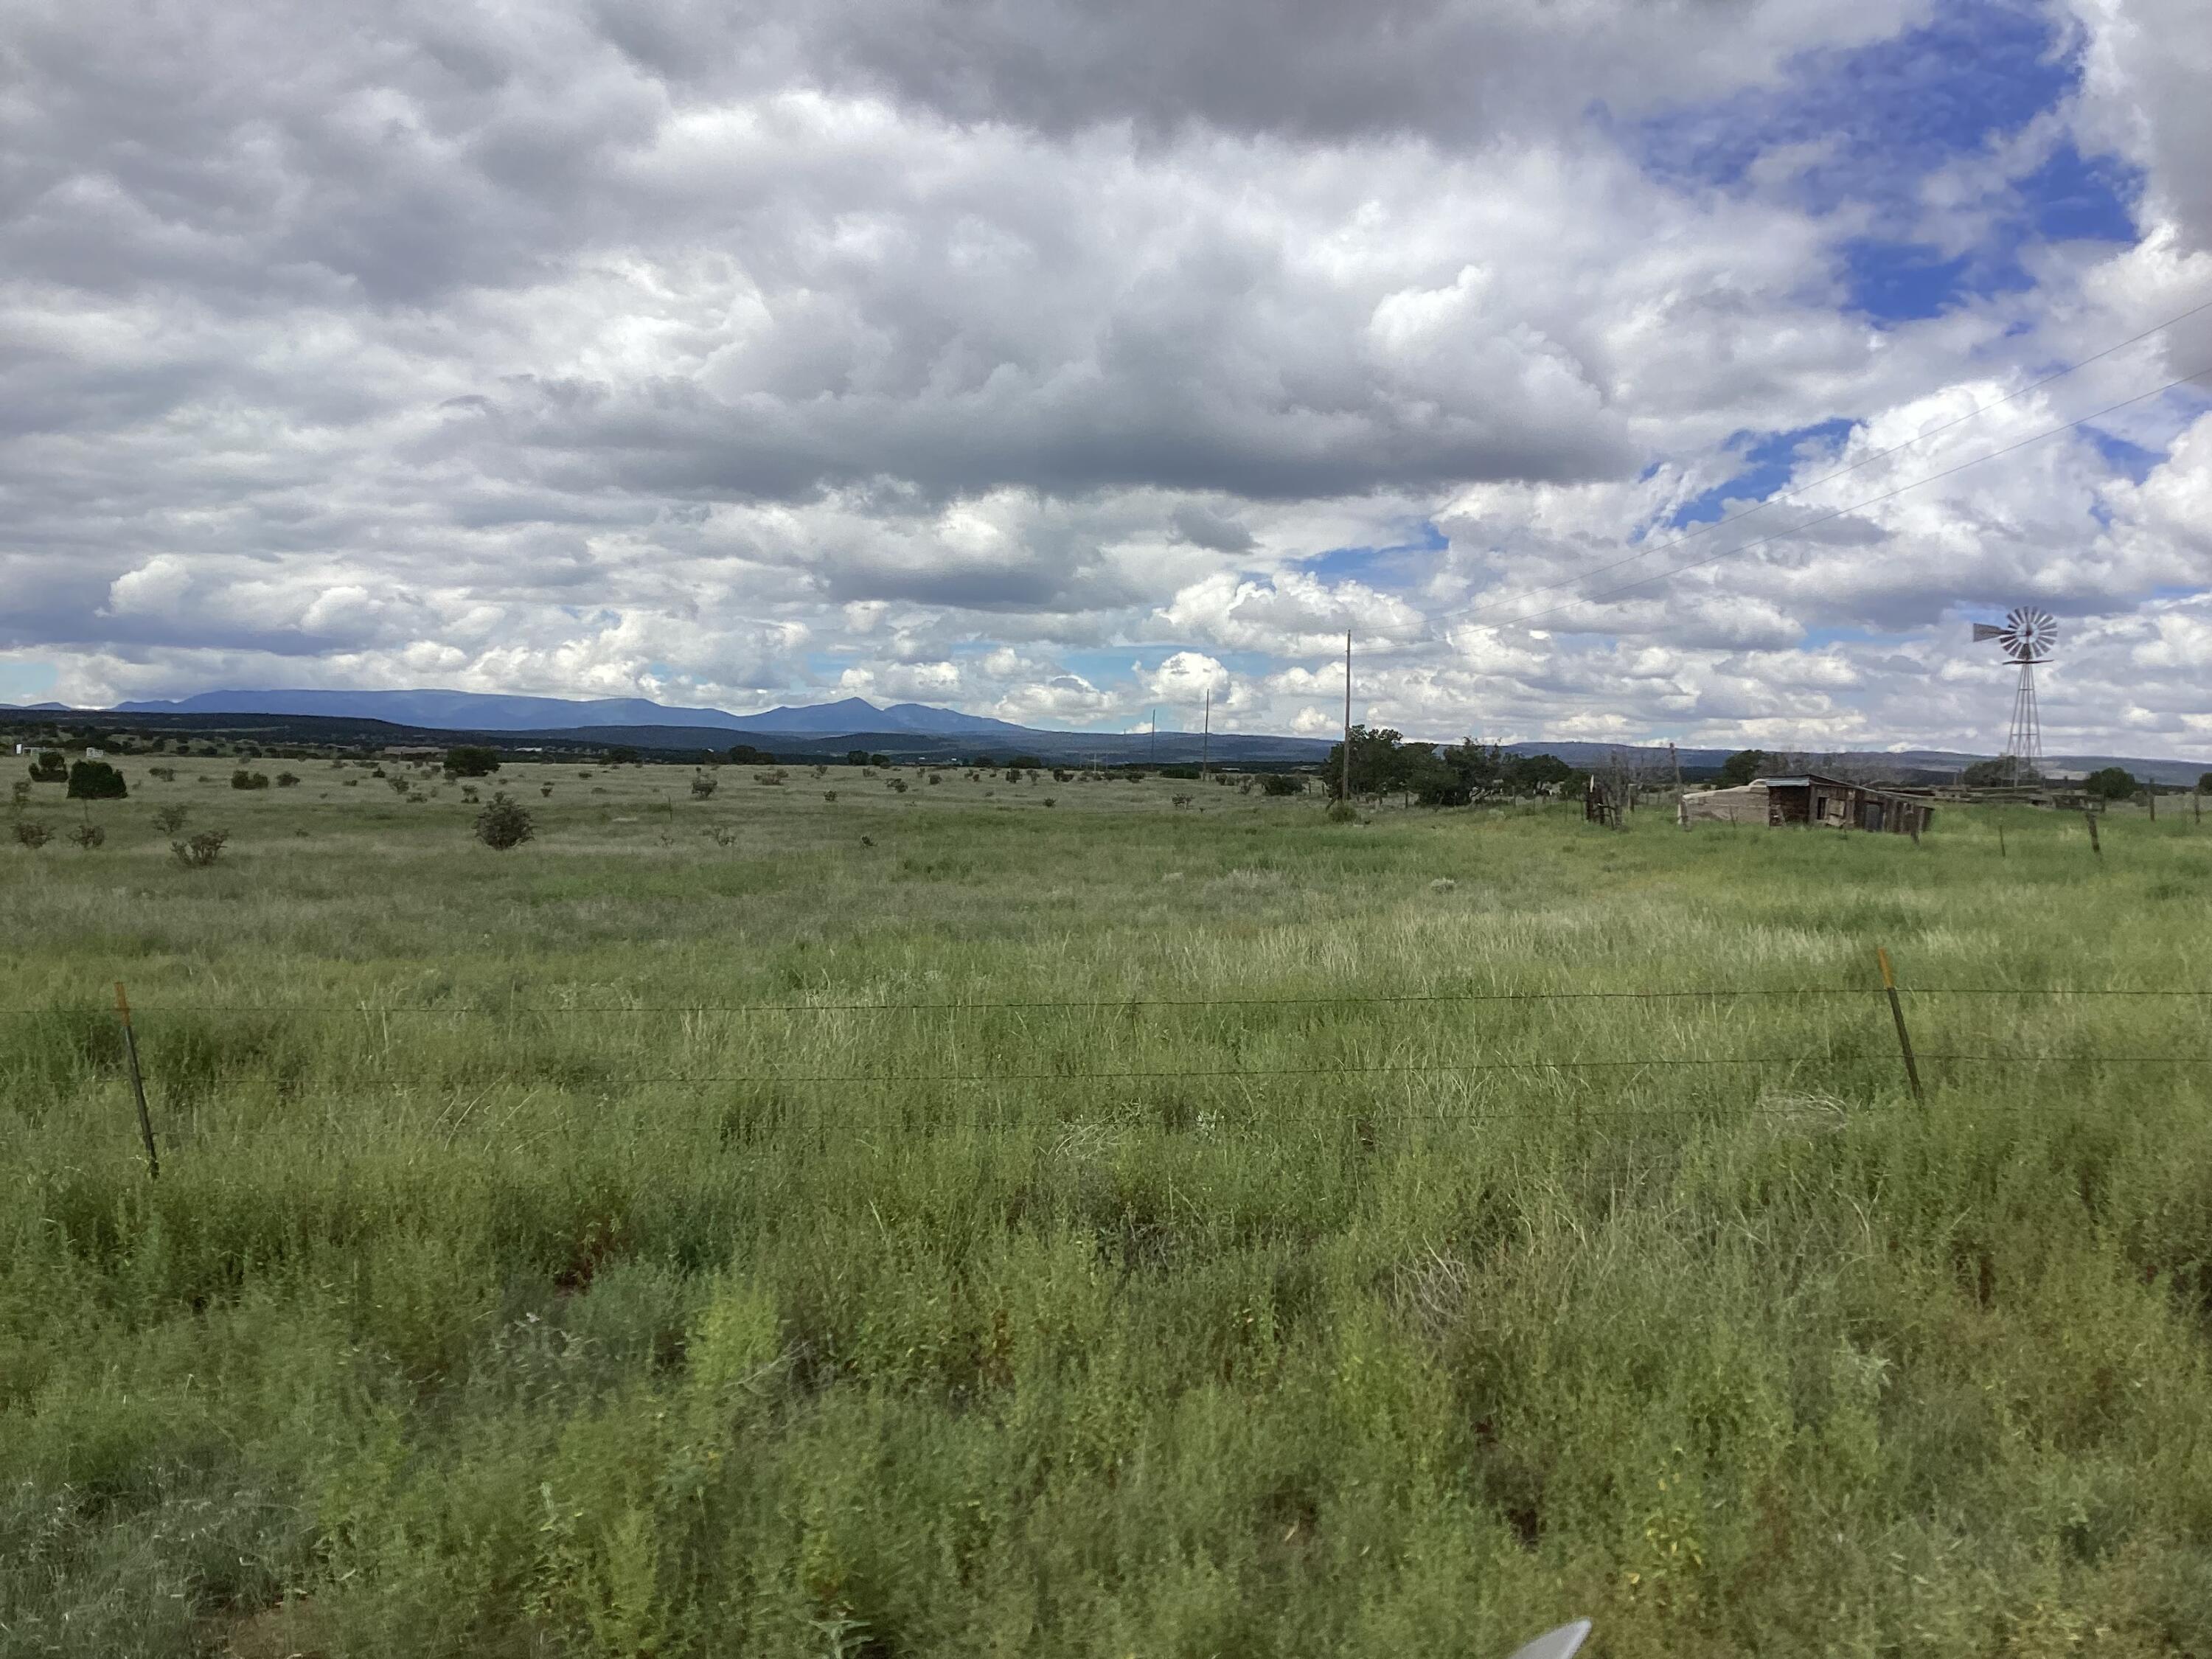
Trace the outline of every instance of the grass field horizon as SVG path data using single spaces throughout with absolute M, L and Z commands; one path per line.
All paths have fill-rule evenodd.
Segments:
M 2185 809 L 2109 814 L 2097 857 L 2078 816 L 1943 809 L 1927 838 L 1674 826 L 1662 810 L 1607 831 L 1563 803 L 1324 820 L 1321 801 L 1154 778 L 1138 783 L 732 768 L 699 800 L 681 769 L 512 766 L 475 787 L 532 810 L 538 837 L 503 854 L 477 844 L 461 785 L 416 773 L 412 800 L 358 766 L 254 760 L 297 786 L 234 792 L 228 761 L 127 759 L 131 799 L 82 806 L 42 786 L 23 815 L 106 830 L 99 848 L 0 847 L 10 937 L 0 1011 L 0 1651 L 81 1655 L 1492 1655 L 1574 1615 L 1597 1620 L 1592 1655 L 2171 1656 L 2212 1650 L 2212 841 Z M 148 1180 L 112 1002 L 128 986 L 162 1161 Z M 153 814 L 173 804 L 230 841 L 212 866 L 179 868 Z M 1928 1098 L 1912 1098 L 1875 962 L 1895 960 Z

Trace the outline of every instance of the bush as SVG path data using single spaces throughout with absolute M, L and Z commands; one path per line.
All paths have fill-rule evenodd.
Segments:
M 69 771 L 69 799 L 72 801 L 119 801 L 131 793 L 124 783 L 124 775 L 105 761 L 78 761 Z
M 690 786 L 692 797 L 696 799 L 704 800 L 711 797 L 715 792 L 718 786 L 718 780 L 711 775 L 702 772 L 696 772 L 691 777 Z
M 35 757 L 29 768 L 29 777 L 34 782 L 65 782 L 68 776 L 68 766 L 63 756 L 56 751 L 45 751 Z
M 461 745 L 448 749 L 443 761 L 443 769 L 447 775 L 456 777 L 482 777 L 489 775 L 500 769 L 501 761 L 497 751 L 491 747 L 478 745 Z
M 838 792 L 835 790 L 823 791 L 823 798 L 826 802 L 834 803 L 838 798 Z
M 187 840 L 173 841 L 171 846 L 172 854 L 178 863 L 186 867 L 204 867 L 214 864 L 221 855 L 227 843 L 227 832 L 217 830 L 204 830 Z
M 148 768 L 149 775 L 162 782 L 173 782 L 176 776 L 175 768 L 164 765 Z
M 88 852 L 102 845 L 106 838 L 106 831 L 103 826 L 88 821 L 76 827 L 70 831 L 68 838 L 83 852 Z
M 507 850 L 534 837 L 534 823 L 529 812 L 501 793 L 495 795 L 492 803 L 476 818 L 475 836 L 483 844 L 496 850 Z
M 153 815 L 152 822 L 156 830 L 164 835 L 172 836 L 181 830 L 190 816 L 188 809 L 181 805 L 169 805 L 158 809 Z
M 274 781 L 277 787 L 291 787 L 298 786 L 301 781 L 298 775 L 287 770 L 279 773 Z
M 230 780 L 230 787 L 235 790 L 254 790 L 265 789 L 270 787 L 270 781 L 266 775 L 251 772 L 243 767 L 234 771 Z
M 1261 779 L 1261 786 L 1263 794 L 1272 797 L 1285 797 L 1304 793 L 1306 787 L 1305 781 L 1301 777 L 1280 774 L 1267 774 Z
M 2103 769 L 2089 775 L 2084 781 L 2083 787 L 2086 793 L 2108 801 L 2125 799 L 2136 793 L 2138 787 L 2136 780 L 2124 769 L 2115 766 Z
M 52 832 L 49 826 L 33 820 L 18 820 L 14 826 L 15 835 L 20 844 L 28 850 L 36 851 L 51 840 Z
M 32 794 L 33 786 L 28 781 L 17 780 L 11 784 L 11 804 L 18 811 L 27 803 Z

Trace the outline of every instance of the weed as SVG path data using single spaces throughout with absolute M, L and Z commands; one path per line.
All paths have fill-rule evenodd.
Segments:
M 173 841 L 171 844 L 172 855 L 178 863 L 185 867 L 204 867 L 216 864 L 228 843 L 228 832 L 218 830 L 208 830 L 185 839 Z

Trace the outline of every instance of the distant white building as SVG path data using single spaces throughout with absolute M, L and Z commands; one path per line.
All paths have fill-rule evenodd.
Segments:
M 87 747 L 83 751 L 83 758 L 87 760 L 100 760 L 106 757 L 106 750 L 94 747 Z

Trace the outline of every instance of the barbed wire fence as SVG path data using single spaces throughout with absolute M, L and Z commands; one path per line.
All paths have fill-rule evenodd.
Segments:
M 1911 1028 L 1928 1006 L 1948 999 L 2082 1003 L 2198 1003 L 2212 1016 L 2212 987 L 1904 986 L 1896 984 L 1882 952 L 1883 984 L 1629 989 L 1474 989 L 1346 994 L 831 1000 L 504 1002 L 493 1005 L 358 1000 L 346 1002 L 151 1002 L 134 1010 L 139 1019 L 418 1019 L 460 1026 L 662 1016 L 793 1018 L 834 1015 L 936 1016 L 1124 1015 L 1207 1010 L 1263 1011 L 1633 1003 L 1675 1006 L 1879 1001 L 1875 1019 L 1893 1025 L 1897 1061 L 1917 1103 L 1928 1104 L 1919 1067 L 1936 1067 L 1945 1082 L 1964 1072 L 2132 1069 L 2212 1075 L 2212 1052 L 2103 1051 L 2058 1054 L 1915 1048 Z M 1864 1053 L 1813 1053 L 1596 1054 L 1220 1066 L 1106 1066 L 1069 1065 L 963 1070 L 892 1068 L 632 1071 L 602 1080 L 623 1087 L 846 1091 L 811 1103 L 819 1114 L 879 1109 L 896 1103 L 875 1091 L 1146 1083 L 1339 1082 L 1361 1079 L 1565 1078 L 1589 1074 L 1774 1072 L 1795 1074 L 1808 1067 L 1868 1060 Z M 115 985 L 115 1018 L 149 1177 L 161 1170 L 133 1008 L 121 983 Z M 501 1080 L 378 1066 L 350 1085 L 355 1096 L 368 1089 L 430 1091 L 496 1087 Z M 1535 1115 L 1551 1109 L 1534 1103 L 1516 1107 L 1390 1111 L 1393 1121 L 1482 1121 Z M 1707 1108 L 1678 1106 L 1610 1107 L 1577 1103 L 1577 1117 L 1684 1116 Z M 1945 1100 L 1945 1110 L 1979 1113 L 2035 1109 L 2034 1103 Z M 1354 1114 L 1335 1110 L 1300 1115 L 1343 1118 Z M 18 1008 L 34 1014 L 78 1011 Z M 1800 1111 L 1802 1102 L 1771 1109 Z

